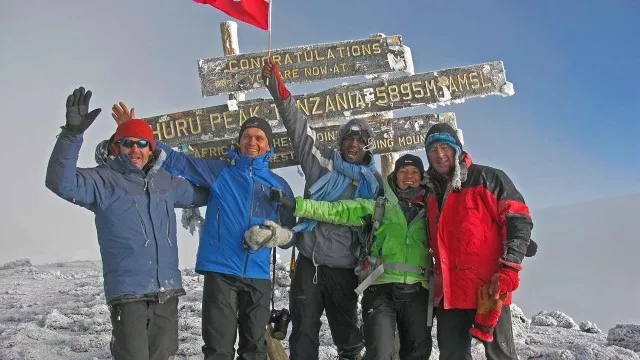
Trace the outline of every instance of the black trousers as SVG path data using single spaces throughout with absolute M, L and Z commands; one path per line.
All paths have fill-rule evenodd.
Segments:
M 290 303 L 292 318 L 292 331 L 289 339 L 290 353 L 290 360 L 317 360 L 319 347 L 319 333 L 321 326 L 321 316 L 325 310 L 333 340 L 337 348 L 340 359 L 357 359 L 364 345 L 362 335 L 358 325 L 357 312 L 357 305 L 358 297 L 354 290 L 357 286 L 357 277 L 352 269 L 341 269 L 319 266 L 317 270 L 316 284 L 314 281 L 316 269 L 311 260 L 299 254 L 290 293 Z
M 269 305 L 271 290 L 271 281 L 264 279 L 249 279 L 218 273 L 210 272 L 204 274 L 204 280 L 202 314 L 202 335 L 204 342 L 202 349 L 205 360 L 234 360 L 235 351 L 236 333 L 239 333 L 237 355 L 239 360 L 267 360 L 267 355 L 265 333 L 270 314 Z
M 471 351 L 471 342 L 472 338 L 469 331 L 473 323 L 476 310 L 451 309 L 445 310 L 441 308 L 436 308 L 435 311 L 437 319 L 437 339 L 440 352 L 440 360 L 472 360 Z M 509 359 L 518 360 L 517 354 L 516 354 L 512 328 L 510 306 L 505 305 L 493 334 L 495 339 L 490 343 L 484 343 L 486 356 L 487 360 L 498 360 Z
M 178 351 L 178 297 L 174 297 L 161 304 L 156 301 L 143 300 L 111 305 L 110 309 L 110 315 L 112 326 L 112 335 L 110 350 L 114 360 L 167 360 Z
M 428 291 L 419 283 L 411 285 L 397 284 L 387 284 L 370 286 L 363 294 L 362 303 L 362 313 L 364 324 L 364 332 L 366 351 L 365 360 L 393 360 L 395 351 L 395 331 L 397 326 L 400 340 L 400 350 L 399 354 L 401 360 L 418 360 L 429 359 L 432 349 L 431 327 L 427 327 L 428 297 Z

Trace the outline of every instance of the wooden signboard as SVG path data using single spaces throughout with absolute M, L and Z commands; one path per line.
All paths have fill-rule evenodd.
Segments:
M 369 121 L 375 133 L 373 154 L 382 154 L 403 151 L 410 151 L 423 148 L 426 134 L 431 126 L 438 122 L 446 122 L 456 127 L 455 113 L 447 113 L 421 115 L 396 118 L 375 120 Z M 286 132 L 275 132 L 274 137 L 275 156 L 271 162 L 271 169 L 297 165 L 291 141 Z M 232 139 L 224 139 L 190 145 L 196 157 L 215 159 L 226 159 L 227 152 L 237 143 L 237 137 Z M 337 149 L 337 132 L 340 125 L 314 127 L 317 146 L 325 146 Z
M 319 93 L 296 96 L 299 109 L 306 115 L 312 126 L 322 124 L 330 120 L 416 106 L 429 106 L 433 108 L 453 102 L 462 102 L 469 98 L 490 95 L 512 96 L 512 89 L 506 80 L 503 62 L 492 62 L 387 79 L 379 79 L 369 82 L 335 87 Z M 202 142 L 236 137 L 241 123 L 251 116 L 256 116 L 269 119 L 275 132 L 284 129 L 272 99 L 256 99 L 238 103 L 238 109 L 232 111 L 225 105 L 204 108 L 147 118 L 154 131 L 156 138 L 172 146 L 188 143 L 195 144 Z
M 409 50 L 403 43 L 400 35 L 386 37 L 301 46 L 276 50 L 272 50 L 271 55 L 280 68 L 284 83 L 306 83 L 320 80 L 404 71 L 413 72 Z M 248 92 L 265 87 L 259 74 L 268 57 L 268 52 L 264 52 L 233 55 L 198 60 L 198 68 L 203 96 L 209 96 L 232 92 Z

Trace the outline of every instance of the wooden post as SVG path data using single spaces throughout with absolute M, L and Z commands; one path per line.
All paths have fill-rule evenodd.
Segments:
M 268 358 L 271 360 L 290 360 L 282 345 L 280 341 L 272 337 L 273 328 L 271 324 L 268 324 L 266 330 L 267 352 Z
M 232 21 L 225 21 L 220 24 L 221 37 L 223 50 L 225 56 L 236 55 L 240 53 L 239 49 L 237 29 L 237 23 Z M 272 332 L 270 323 L 265 330 L 265 334 L 267 345 L 268 358 L 271 360 L 288 360 L 288 356 L 285 351 L 280 341 L 273 338 L 271 334 Z M 229 110 L 233 110 L 237 109 L 237 101 L 244 101 L 244 93 L 230 93 L 228 102 Z
M 226 21 L 221 23 L 220 24 L 221 38 L 222 42 L 223 50 L 225 56 L 240 54 L 239 47 L 237 31 L 237 23 L 232 21 Z M 244 100 L 244 93 L 230 93 L 229 96 L 230 103 L 235 103 L 235 102 Z

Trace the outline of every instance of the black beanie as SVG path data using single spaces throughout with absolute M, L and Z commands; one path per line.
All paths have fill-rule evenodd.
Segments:
M 251 128 L 257 128 L 263 131 L 267 138 L 270 147 L 273 147 L 273 134 L 272 129 L 269 123 L 265 120 L 261 118 L 257 117 L 250 117 L 242 124 L 239 133 L 238 142 L 246 129 Z
M 396 160 L 393 173 L 394 177 L 400 169 L 405 166 L 413 166 L 417 168 L 421 175 L 421 179 L 424 175 L 424 166 L 422 160 L 417 156 L 410 154 L 406 154 Z

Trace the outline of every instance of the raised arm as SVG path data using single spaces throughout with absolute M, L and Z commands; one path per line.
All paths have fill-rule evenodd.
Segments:
M 89 104 L 92 93 L 81 87 L 73 92 L 67 99 L 66 123 L 58 137 L 48 164 L 45 183 L 46 187 L 63 199 L 90 209 L 95 208 L 100 200 L 97 189 L 99 178 L 95 169 L 77 169 L 77 162 L 79 153 L 83 140 L 83 133 L 93 122 L 102 109 L 95 109 L 88 113 Z
M 298 108 L 296 101 L 284 85 L 277 65 L 271 60 L 263 67 L 262 74 L 263 80 L 273 98 L 288 134 L 291 140 L 296 158 L 302 169 L 306 177 L 307 181 L 314 181 L 327 172 L 333 170 L 333 162 L 334 150 L 328 148 L 316 146 L 316 136 L 315 131 L 310 128 L 307 119 Z

